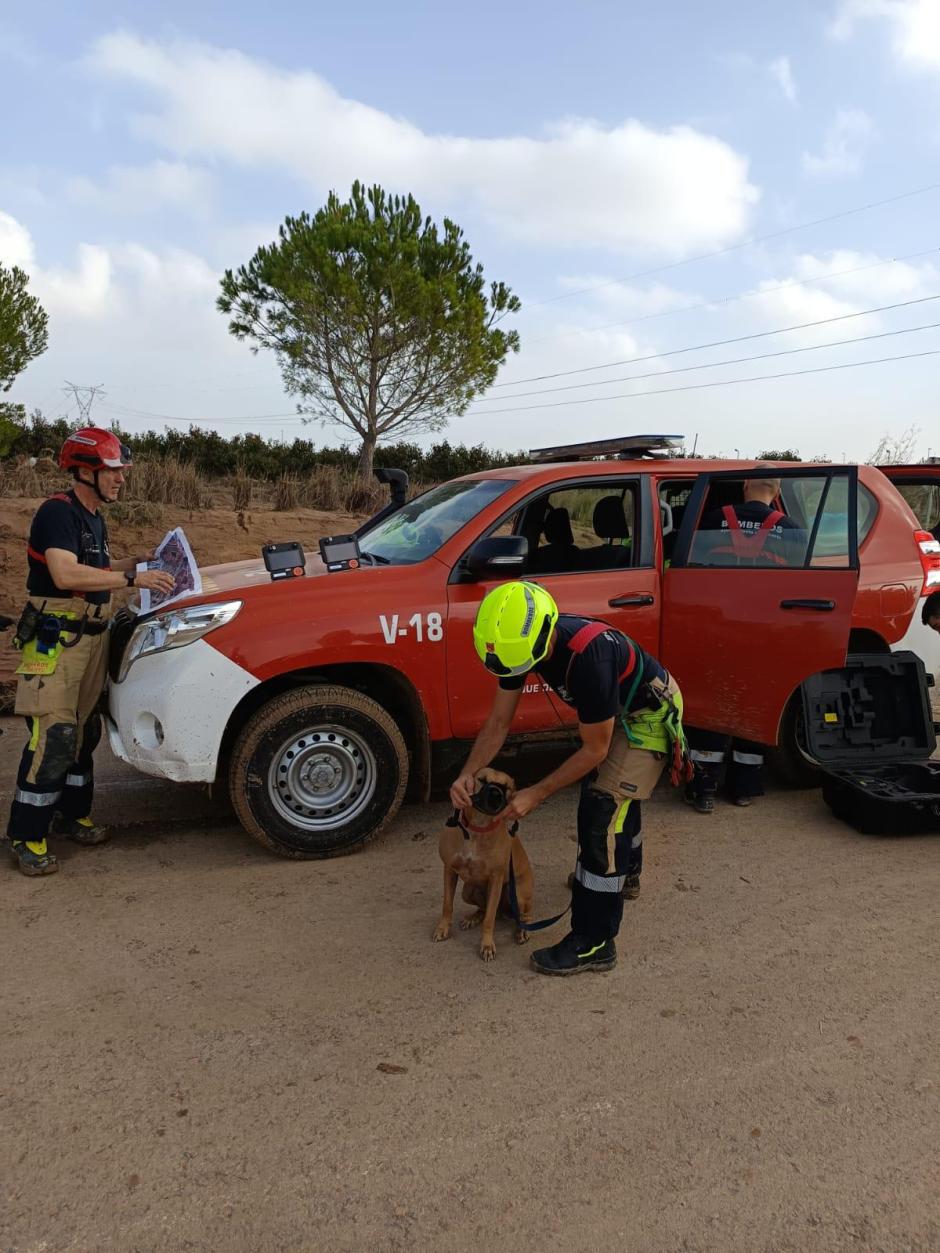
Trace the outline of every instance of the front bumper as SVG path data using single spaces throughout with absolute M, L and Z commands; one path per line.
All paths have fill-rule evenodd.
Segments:
M 213 782 L 216 776 L 222 738 L 235 706 L 260 681 L 202 639 L 188 645 L 139 658 L 132 664 L 124 682 L 110 686 L 108 730 L 111 747 L 117 757 L 145 773 L 176 782 Z

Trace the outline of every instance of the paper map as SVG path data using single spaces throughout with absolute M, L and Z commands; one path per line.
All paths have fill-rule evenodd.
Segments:
M 202 589 L 201 577 L 189 543 L 182 528 L 176 528 L 166 534 L 156 550 L 154 560 L 137 566 L 139 570 L 160 568 L 174 577 L 174 589 L 169 595 L 148 589 L 140 589 L 140 613 L 146 613 L 169 604 L 185 596 L 200 593 Z

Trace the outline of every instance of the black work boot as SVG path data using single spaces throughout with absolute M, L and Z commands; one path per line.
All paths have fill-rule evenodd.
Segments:
M 693 807 L 698 812 L 704 814 L 710 814 L 714 812 L 714 796 L 710 793 L 695 793 L 691 787 L 686 787 L 684 795 L 685 801 Z
M 49 852 L 45 840 L 37 841 L 9 840 L 9 846 L 11 854 L 22 874 L 29 876 L 38 876 L 51 874 L 58 871 L 58 862 L 54 855 Z
M 78 819 L 67 819 L 58 813 L 54 815 L 50 829 L 51 834 L 67 838 L 80 845 L 89 846 L 97 845 L 106 842 L 110 837 L 110 833 L 107 828 L 95 824 L 90 818 Z
M 537 951 L 531 955 L 530 962 L 533 968 L 541 974 L 565 976 L 588 971 L 609 971 L 615 966 L 617 958 L 615 942 L 611 939 L 596 941 L 579 936 L 572 932 L 557 944 Z

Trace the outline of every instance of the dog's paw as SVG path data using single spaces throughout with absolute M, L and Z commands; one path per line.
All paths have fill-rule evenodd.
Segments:
M 440 942 L 449 939 L 451 935 L 451 928 L 449 923 L 439 923 L 432 935 L 432 942 Z
M 494 961 L 497 953 L 494 942 L 481 942 L 479 951 L 481 959 L 485 962 Z
M 529 933 L 525 930 L 517 927 L 515 934 L 515 942 L 520 945 L 528 942 L 529 938 Z
M 461 930 L 469 930 L 478 926 L 482 921 L 485 913 L 481 910 L 465 916 L 460 920 L 459 925 Z

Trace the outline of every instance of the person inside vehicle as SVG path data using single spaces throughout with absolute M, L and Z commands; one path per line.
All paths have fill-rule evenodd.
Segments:
M 935 631 L 940 632 L 940 589 L 930 595 L 927 599 L 924 606 L 922 614 L 922 622 Z
M 533 953 L 531 963 L 539 973 L 565 976 L 587 970 L 610 970 L 616 963 L 615 939 L 622 919 L 623 899 L 638 896 L 642 863 L 641 802 L 651 795 L 669 759 L 675 776 L 689 767 L 681 723 L 682 699 L 678 686 L 659 661 L 609 624 L 559 612 L 553 599 L 539 584 L 516 580 L 496 587 L 481 602 L 473 630 L 475 648 L 486 669 L 499 680 L 491 710 L 449 795 L 455 808 L 462 811 L 469 807 L 477 773 L 495 759 L 507 738 L 528 673 L 534 670 L 578 715 L 581 746 L 559 767 L 537 783 L 517 792 L 502 816 L 508 823 L 530 816 L 550 795 L 574 783 L 582 784 L 577 816 L 578 858 L 572 887 L 571 930 L 559 943 Z
M 773 465 L 756 466 L 755 476 L 745 480 L 743 486 L 743 502 L 711 510 L 704 515 L 699 526 L 699 532 L 722 532 L 719 543 L 712 542 L 707 551 L 707 564 L 723 566 L 786 565 L 802 564 L 806 539 L 806 530 L 775 505 L 781 491 L 781 480 L 775 476 Z
M 59 465 L 73 474 L 73 487 L 44 501 L 32 519 L 27 548 L 27 602 L 13 643 L 22 650 L 14 711 L 25 718 L 29 736 L 20 761 L 7 831 L 10 850 L 19 869 L 26 875 L 47 875 L 59 868 L 46 843 L 50 831 L 84 845 L 99 844 L 108 838 L 107 830 L 90 820 L 93 795 L 93 753 L 102 732 L 97 707 L 106 676 L 110 593 L 130 586 L 170 593 L 175 585 L 172 576 L 161 570 L 135 571 L 144 556 L 111 561 L 107 528 L 99 506 L 116 502 L 132 455 L 112 432 L 88 427 L 71 433 L 60 450 Z

